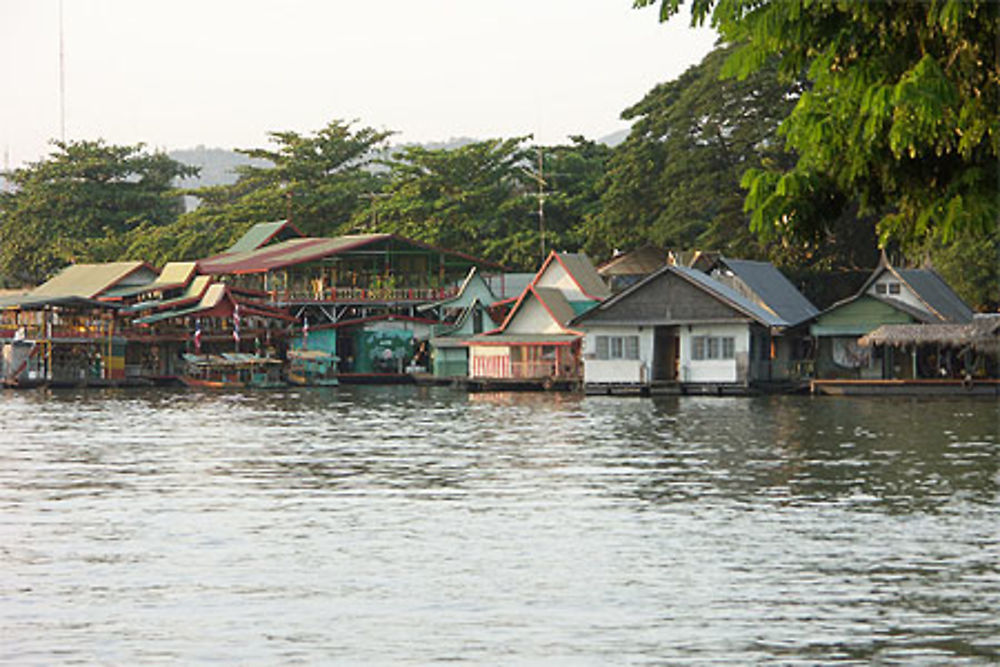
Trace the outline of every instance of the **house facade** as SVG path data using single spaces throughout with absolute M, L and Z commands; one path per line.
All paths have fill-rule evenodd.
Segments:
M 883 255 L 879 265 L 856 294 L 833 305 L 813 318 L 809 325 L 809 332 L 816 342 L 815 364 L 817 378 L 846 380 L 913 379 L 921 376 L 921 354 L 915 347 L 871 346 L 861 345 L 858 339 L 886 325 L 969 324 L 972 320 L 973 312 L 932 269 L 900 269 L 892 266 Z
M 583 329 L 584 385 L 590 391 L 613 390 L 619 388 L 649 389 L 655 386 L 680 390 L 744 391 L 754 384 L 772 380 L 770 372 L 773 339 L 788 323 L 696 269 L 669 265 L 571 321 L 572 326 Z
M 552 252 L 497 329 L 472 337 L 466 344 L 469 350 L 469 379 L 478 381 L 491 380 L 518 382 L 548 386 L 578 383 L 581 378 L 580 347 L 582 333 L 568 326 L 569 321 L 579 314 L 585 312 L 610 295 L 610 291 L 598 274 L 587 256 L 582 254 Z

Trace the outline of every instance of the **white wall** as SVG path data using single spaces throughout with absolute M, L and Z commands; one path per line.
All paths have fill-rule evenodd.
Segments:
M 554 320 L 547 310 L 533 294 L 529 294 L 505 330 L 509 334 L 554 334 L 565 333 L 558 323 Z
M 886 270 L 882 274 L 868 289 L 867 293 L 880 298 L 891 298 L 911 306 L 923 312 L 929 312 L 927 306 L 908 288 L 906 284 L 901 282 L 890 271 Z M 888 286 L 893 283 L 900 285 L 900 294 L 892 294 L 888 292 Z M 886 293 L 878 294 L 876 285 L 886 285 Z
M 649 384 L 652 370 L 654 330 L 650 327 L 636 327 L 599 325 L 587 327 L 583 341 L 584 377 L 585 383 L 622 384 Z M 596 341 L 598 336 L 627 336 L 639 335 L 639 360 L 618 359 L 598 360 L 596 356 L 597 345 Z
M 536 284 L 540 287 L 547 287 L 556 288 L 562 291 L 568 301 L 576 301 L 590 299 L 580 289 L 576 282 L 565 269 L 558 259 L 553 259 L 543 274 L 538 280 Z
M 680 333 L 680 381 L 691 383 L 735 383 L 743 380 L 738 377 L 737 363 L 740 359 L 748 360 L 750 344 L 749 324 L 738 324 L 696 325 L 679 327 Z M 735 346 L 735 359 L 716 359 L 694 360 L 692 356 L 692 339 L 698 336 L 733 337 Z

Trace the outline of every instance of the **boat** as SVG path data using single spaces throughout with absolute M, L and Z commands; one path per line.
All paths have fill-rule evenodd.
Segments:
M 338 357 L 328 352 L 320 350 L 308 350 L 296 349 L 288 351 L 288 364 L 286 372 L 286 379 L 289 384 L 300 386 L 338 386 L 337 367 Z
M 285 386 L 281 379 L 282 362 L 277 359 L 242 353 L 224 353 L 220 355 L 187 353 L 183 355 L 185 363 L 185 371 L 179 378 L 181 382 L 190 387 L 218 389 L 227 388 L 271 388 Z

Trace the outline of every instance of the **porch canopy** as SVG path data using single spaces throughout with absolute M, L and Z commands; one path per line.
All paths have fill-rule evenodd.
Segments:
M 883 325 L 857 340 L 860 346 L 878 345 L 899 347 L 906 346 L 938 345 L 942 347 L 967 348 L 986 353 L 1000 353 L 1000 316 L 975 317 L 972 322 L 965 324 L 899 324 Z

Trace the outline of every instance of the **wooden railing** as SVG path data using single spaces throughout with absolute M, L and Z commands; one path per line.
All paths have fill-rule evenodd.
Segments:
M 336 302 L 388 302 L 411 301 L 424 302 L 440 300 L 454 296 L 457 292 L 457 288 L 427 288 L 423 287 L 405 288 L 388 288 L 329 287 L 321 289 L 306 289 L 273 290 L 268 293 L 273 302 L 315 301 Z

